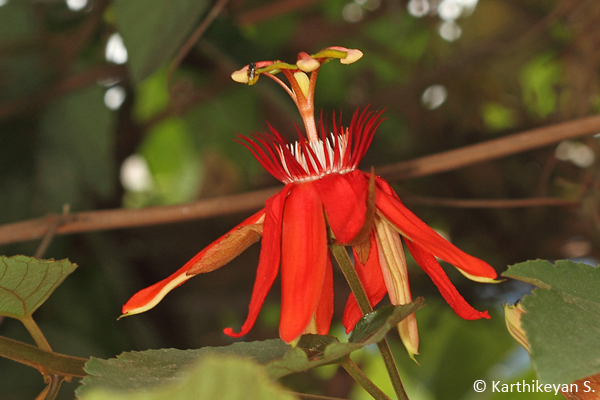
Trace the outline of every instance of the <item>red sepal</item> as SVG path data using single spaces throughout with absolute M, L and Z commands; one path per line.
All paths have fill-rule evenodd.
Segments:
M 356 170 L 345 174 L 341 174 L 335 173 L 329 174 L 320 179 L 314 181 L 314 185 L 318 192 L 323 202 L 330 226 L 338 244 L 347 244 L 351 242 L 361 230 L 365 222 L 367 211 L 367 197 L 369 184 L 368 180 L 361 171 Z
M 379 177 L 376 177 L 376 206 L 378 210 L 408 241 L 412 241 L 425 249 L 426 251 L 459 268 L 471 275 L 493 279 L 497 278 L 497 273 L 489 264 L 462 251 L 442 237 L 404 206 L 388 183 Z
M 379 261 L 377 244 L 374 233 L 371 231 L 370 240 L 370 250 L 368 258 L 364 265 L 360 262 L 360 258 L 356 251 L 353 249 L 354 258 L 356 271 L 363 286 L 372 307 L 376 306 L 380 302 L 387 292 L 387 290 Z M 355 296 L 351 293 L 348 299 L 345 307 L 342 322 L 348 334 L 351 331 L 363 315 L 357 302 Z
M 478 311 L 468 304 L 464 298 L 460 295 L 455 287 L 450 281 L 446 274 L 433 255 L 426 251 L 422 247 L 415 243 L 407 240 L 406 244 L 411 254 L 419 265 L 429 276 L 447 302 L 458 316 L 466 320 L 473 320 L 482 318 L 491 319 L 487 311 L 482 312 Z
M 333 274 L 331 259 L 329 253 L 327 256 L 327 262 L 324 280 L 319 302 L 317 308 L 315 318 L 316 316 L 317 333 L 321 335 L 328 335 L 334 310 L 334 297 Z
M 256 278 L 249 307 L 249 313 L 246 320 L 242 326 L 240 332 L 236 333 L 230 328 L 224 329 L 224 333 L 232 337 L 240 337 L 248 333 L 253 326 L 266 297 L 277 275 L 279 268 L 281 252 L 281 244 L 283 213 L 285 201 L 288 194 L 292 188 L 292 185 L 287 185 L 284 189 L 267 200 L 265 206 L 265 219 L 263 229 L 263 235 L 260 255 Z
M 314 317 L 321 295 L 327 267 L 327 243 L 326 228 L 322 202 L 312 182 L 307 182 L 294 185 L 286 201 L 283 217 L 283 222 L 281 252 L 281 278 L 282 290 L 281 311 L 279 332 L 282 340 L 289 343 L 301 335 Z
M 210 263 L 206 263 L 204 272 L 208 272 L 216 269 L 224 265 L 248 247 L 238 246 L 235 254 L 223 252 L 222 257 L 214 254 L 213 249 L 221 247 L 226 247 L 232 233 L 237 233 L 240 228 L 257 223 L 262 217 L 265 211 L 263 209 L 245 220 L 227 233 L 212 243 L 187 262 L 186 264 L 168 277 L 155 284 L 140 291 L 130 298 L 122 308 L 123 315 L 130 315 L 144 312 L 152 308 L 157 304 L 173 289 L 179 286 L 194 275 L 188 275 L 188 271 L 201 261 L 208 253 L 211 258 Z

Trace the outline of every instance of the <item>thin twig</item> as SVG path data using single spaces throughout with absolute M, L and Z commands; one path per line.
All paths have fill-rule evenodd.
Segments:
M 46 103 L 66 93 L 95 84 L 100 80 L 110 78 L 121 79 L 126 76 L 126 70 L 124 65 L 107 64 L 95 67 L 83 72 L 74 74 L 60 81 L 50 88 L 30 96 L 26 96 L 4 103 L 0 103 L 0 121 L 4 118 L 31 110 L 40 107 Z
M 562 207 L 577 206 L 580 202 L 556 198 L 537 198 L 515 199 L 462 199 L 440 198 L 416 195 L 402 195 L 402 201 L 405 203 L 419 204 L 431 206 L 436 206 L 456 208 L 515 208 L 538 207 L 560 206 Z
M 349 399 L 337 398 L 339 397 L 324 396 L 318 395 L 308 394 L 297 392 L 290 392 L 299 398 L 305 400 L 347 400 Z
M 306 7 L 321 0 L 282 0 L 280 1 L 272 2 L 268 5 L 257 7 L 236 17 L 235 20 L 240 25 L 250 25 L 258 23 L 262 21 L 271 19 Z
M 600 116 L 592 116 L 550 126 L 539 128 L 473 145 L 378 168 L 376 172 L 385 179 L 398 180 L 425 176 L 452 170 L 482 162 L 488 161 L 553 144 L 565 139 L 586 136 L 600 131 Z M 280 186 L 243 194 L 199 201 L 184 205 L 130 209 L 103 210 L 74 213 L 56 231 L 56 235 L 75 233 L 155 225 L 213 217 L 259 209 L 267 198 L 281 189 Z M 0 226 L 0 245 L 38 239 L 44 236 L 54 220 L 52 216 L 40 218 Z
M 481 143 L 407 161 L 376 169 L 377 173 L 389 180 L 400 180 L 425 176 L 448 171 L 485 161 L 489 161 L 510 155 L 547 146 L 566 139 L 580 137 L 600 132 L 600 116 L 596 115 L 548 126 L 534 129 Z
M 48 390 L 44 398 L 44 400 L 54 400 L 57 396 L 64 378 L 63 376 L 57 374 L 53 374 L 48 377 L 50 381 L 47 386 Z
M 374 399 L 379 400 L 391 400 L 388 396 L 367 377 L 349 357 L 344 360 L 340 364 L 356 382 L 360 384 Z
M 84 369 L 85 363 L 90 360 L 77 357 L 74 357 L 43 350 L 38 347 L 0 336 L 0 356 L 20 363 L 35 368 L 45 375 L 52 374 L 56 374 L 68 377 L 84 377 L 87 375 Z
M 276 187 L 238 195 L 209 199 L 189 204 L 172 206 L 156 207 L 150 207 L 142 209 L 125 209 L 105 210 L 71 213 L 64 223 L 56 229 L 56 235 L 116 229 L 171 223 L 211 217 L 255 210 L 263 206 L 266 199 L 282 188 Z M 54 220 L 55 216 L 51 215 L 46 217 L 0 226 L 0 244 L 5 244 L 37 239 L 43 237 Z
M 223 10 L 229 1 L 230 0 L 218 0 L 216 4 L 211 9 L 196 30 L 192 34 L 180 50 L 169 68 L 167 75 L 167 82 L 170 82 L 171 76 L 178 67 L 189 52 L 216 18 Z
M 62 215 L 58 216 L 54 216 L 53 221 L 43 238 L 34 255 L 35 258 L 42 258 L 43 256 L 56 234 L 56 231 L 59 226 L 64 223 L 68 217 L 69 209 L 69 205 L 64 205 Z

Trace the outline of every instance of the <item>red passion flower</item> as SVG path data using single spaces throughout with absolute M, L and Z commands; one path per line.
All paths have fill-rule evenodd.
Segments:
M 443 238 L 406 208 L 388 183 L 379 177 L 357 169 L 381 121 L 381 112 L 365 110 L 355 112 L 347 129 L 333 118 L 331 125 L 320 119 L 318 127 L 315 120 L 313 96 L 319 67 L 334 58 L 344 64 L 353 63 L 362 57 L 362 51 L 340 47 L 329 47 L 315 54 L 300 53 L 295 65 L 273 60 L 253 63 L 231 74 L 235 81 L 252 85 L 263 75 L 273 79 L 285 89 L 294 101 L 302 116 L 306 132 L 305 138 L 298 129 L 299 141 L 290 143 L 269 125 L 270 133 L 239 136 L 238 140 L 251 151 L 266 170 L 286 186 L 266 201 L 264 208 L 248 218 L 199 253 L 171 276 L 135 294 L 123 307 L 123 315 L 137 314 L 151 309 L 170 291 L 195 275 L 212 271 L 226 264 L 262 237 L 262 244 L 256 278 L 246 321 L 238 332 L 230 328 L 223 330 L 228 336 L 239 337 L 249 332 L 276 277 L 281 270 L 282 299 L 279 330 L 282 341 L 293 343 L 304 333 L 328 334 L 333 312 L 333 271 L 327 240 L 353 247 L 355 267 L 372 306 L 377 305 L 387 292 L 393 305 L 405 304 L 412 301 L 402 240 L 416 261 L 431 278 L 444 298 L 458 315 L 465 319 L 489 318 L 487 311 L 481 312 L 471 307 L 457 291 L 437 261 L 437 257 L 456 267 L 467 278 L 480 282 L 493 282 L 497 275 L 490 265 L 461 251 Z M 400 336 L 411 357 L 418 352 L 418 335 L 414 313 L 398 325 Z M 343 315 L 343 324 L 350 332 L 362 315 L 354 296 L 350 295 Z M 280 72 L 289 80 L 289 87 L 275 75 Z

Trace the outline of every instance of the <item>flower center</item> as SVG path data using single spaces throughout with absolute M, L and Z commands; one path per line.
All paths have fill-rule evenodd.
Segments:
M 287 183 L 296 182 L 303 182 L 318 179 L 330 173 L 338 173 L 342 174 L 352 171 L 355 167 L 345 165 L 344 161 L 350 154 L 345 154 L 348 150 L 348 134 L 336 135 L 332 133 L 329 137 L 324 140 L 296 142 L 278 146 L 278 154 L 283 168 L 289 178 Z M 290 155 L 295 161 L 290 164 Z

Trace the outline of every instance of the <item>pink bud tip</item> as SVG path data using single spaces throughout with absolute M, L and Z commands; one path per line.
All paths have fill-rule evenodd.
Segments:
M 339 60 L 343 64 L 350 64 L 355 62 L 359 60 L 363 55 L 362 51 L 361 51 L 357 49 L 347 49 L 347 54 L 345 58 Z
M 301 71 L 306 72 L 306 73 L 311 72 L 319 68 L 320 67 L 320 63 L 316 60 L 311 57 L 306 53 L 301 51 L 298 55 L 297 63 L 296 64 Z

